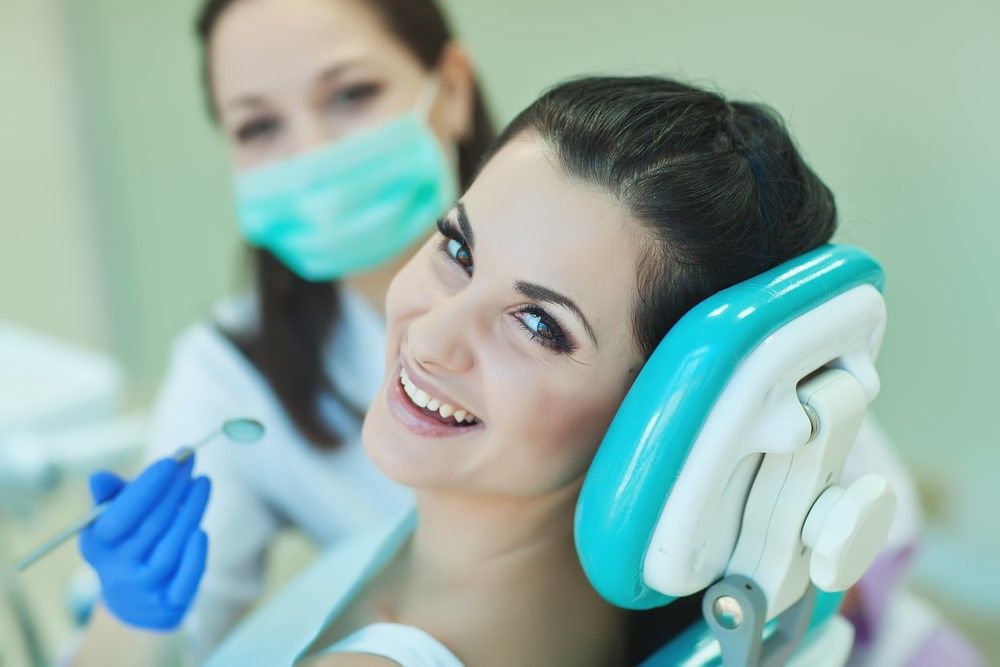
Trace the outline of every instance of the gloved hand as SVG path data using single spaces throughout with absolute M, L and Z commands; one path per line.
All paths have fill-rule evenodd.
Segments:
M 100 471 L 90 477 L 91 494 L 96 505 L 113 498 L 107 510 L 80 534 L 80 549 L 83 556 L 99 575 L 104 605 L 121 621 L 134 627 L 164 631 L 177 628 L 194 598 L 205 567 L 207 552 L 207 535 L 199 527 L 210 494 L 210 482 L 205 476 L 192 479 L 193 456 L 181 465 L 172 459 L 163 459 L 151 465 L 129 484 L 110 472 Z

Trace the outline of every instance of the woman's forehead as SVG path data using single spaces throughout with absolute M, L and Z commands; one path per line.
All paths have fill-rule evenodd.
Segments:
M 261 90 L 288 88 L 309 84 L 329 69 L 351 63 L 361 66 L 377 67 L 386 54 L 401 49 L 372 12 L 356 2 L 325 0 L 263 0 L 234 4 L 221 19 L 211 41 L 212 61 L 220 99 Z
M 624 208 L 613 196 L 597 186 L 582 181 L 568 174 L 563 168 L 554 150 L 543 140 L 533 135 L 523 135 L 510 140 L 487 162 L 463 199 L 467 210 L 481 209 L 484 217 L 503 221 L 505 231 L 518 228 L 533 229 L 536 234 L 560 237 L 571 231 L 583 239 L 614 238 L 630 233 L 633 226 Z

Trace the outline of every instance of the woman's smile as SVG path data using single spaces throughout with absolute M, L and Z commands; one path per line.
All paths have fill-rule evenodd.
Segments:
M 479 418 L 408 368 L 406 363 L 401 359 L 395 370 L 395 381 L 389 384 L 386 399 L 390 412 L 396 420 L 414 434 L 425 437 L 449 437 L 467 434 L 471 431 L 478 431 L 484 426 Z

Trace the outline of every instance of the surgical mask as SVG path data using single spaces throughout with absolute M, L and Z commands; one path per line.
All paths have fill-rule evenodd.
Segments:
M 425 120 L 437 91 L 436 78 L 427 84 L 417 105 L 410 112 L 317 149 L 238 175 L 236 185 L 238 219 L 241 230 L 251 244 L 271 251 L 290 269 L 308 281 L 326 281 L 369 269 L 391 260 L 419 239 L 458 195 L 454 172 Z

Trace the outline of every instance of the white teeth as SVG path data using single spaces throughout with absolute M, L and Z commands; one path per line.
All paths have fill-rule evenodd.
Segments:
M 426 408 L 431 398 L 427 393 L 418 388 L 412 397 L 413 402 L 420 407 L 422 408 Z
M 416 386 L 410 379 L 403 369 L 400 373 L 401 383 L 405 392 L 410 398 L 413 403 L 422 408 L 438 412 L 445 420 L 452 416 L 456 423 L 474 423 L 478 420 L 473 414 L 432 397 L 426 392 Z

